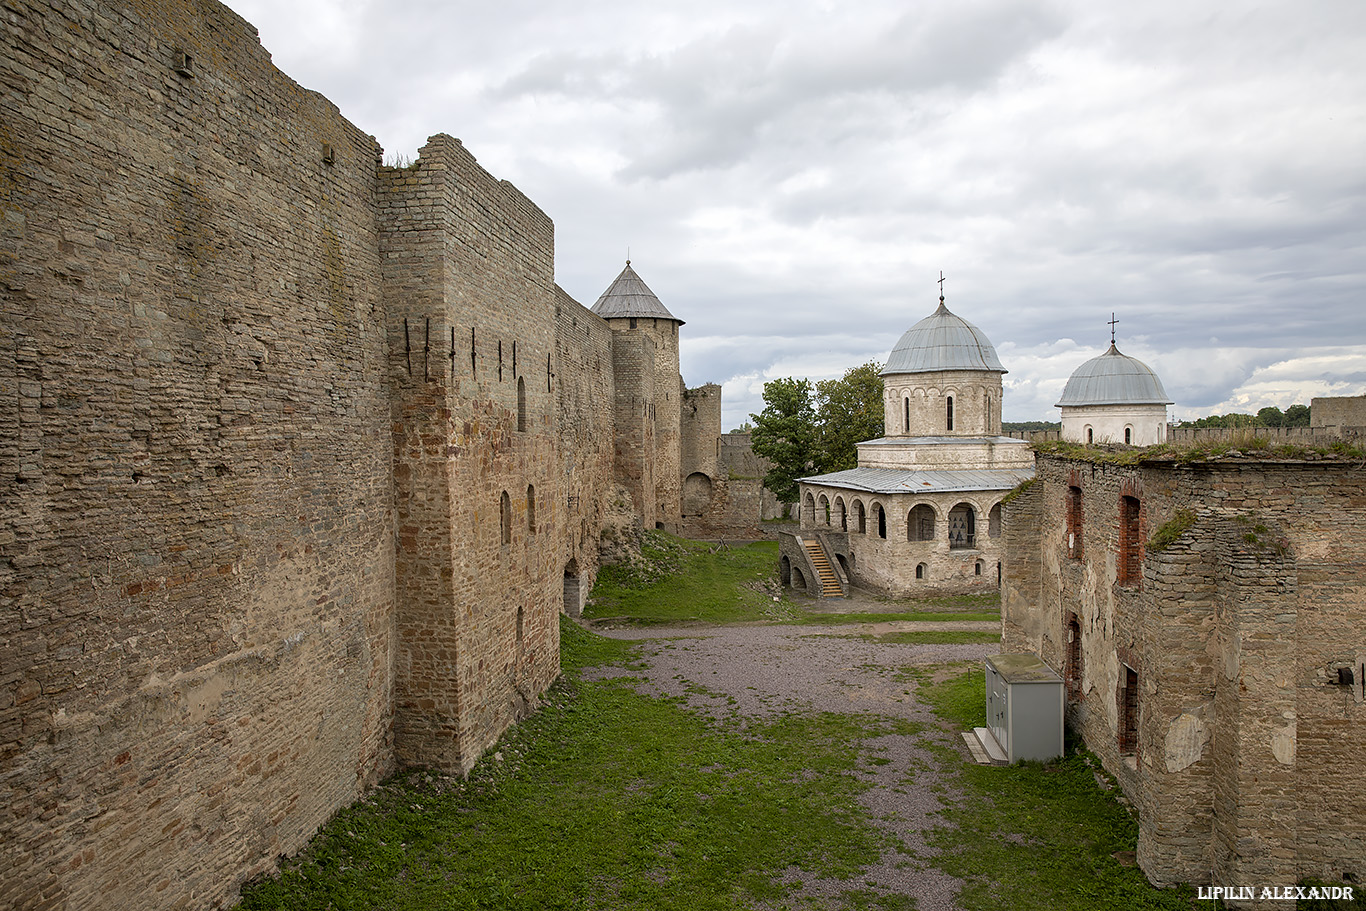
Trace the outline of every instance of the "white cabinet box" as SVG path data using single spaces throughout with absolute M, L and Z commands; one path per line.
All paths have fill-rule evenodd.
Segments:
M 1062 678 L 1034 654 L 1001 654 L 987 657 L 985 661 L 987 729 L 1010 764 L 1022 760 L 1048 761 L 1063 753 L 1063 725 L 1064 691 Z

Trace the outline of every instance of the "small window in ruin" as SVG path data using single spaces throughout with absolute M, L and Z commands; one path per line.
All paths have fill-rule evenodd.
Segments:
M 954 400 L 952 396 L 947 397 L 946 428 L 949 431 L 953 431 L 954 427 Z
M 1077 617 L 1073 614 L 1069 614 L 1067 626 L 1067 636 L 1064 673 L 1066 695 L 1069 701 L 1079 701 L 1081 696 L 1082 664 L 1081 629 Z
M 1126 427 L 1124 431 L 1124 442 L 1127 446 L 1132 444 L 1132 427 Z
M 885 511 L 880 504 L 875 503 L 872 507 L 877 519 L 877 534 L 879 538 L 886 539 L 887 535 L 886 518 Z
M 915 578 L 918 580 L 924 580 L 927 575 L 927 565 L 924 563 L 918 563 L 915 569 Z
M 528 426 L 526 389 L 524 379 L 519 377 L 517 389 L 517 431 L 521 432 L 525 432 Z
M 512 539 L 511 503 L 508 491 L 503 491 L 501 496 L 500 505 L 501 538 L 504 545 L 510 544 Z
M 1093 434 L 1093 430 L 1091 427 L 1087 427 L 1085 433 L 1086 431 L 1086 443 L 1089 445 L 1094 442 Z
M 522 642 L 524 634 L 524 607 L 518 606 L 516 614 L 516 623 L 515 636 L 518 643 Z
M 1132 755 L 1137 754 L 1138 744 L 1139 695 L 1137 671 L 1124 665 L 1124 685 L 1120 695 L 1118 745 L 1121 754 Z
M 637 329 L 637 318 L 631 317 L 629 320 L 629 329 Z
M 975 575 L 980 576 L 982 575 L 983 565 L 984 565 L 982 561 L 977 561 L 974 568 L 975 570 Z
M 527 492 L 527 517 L 528 531 L 533 534 L 536 532 L 536 514 L 535 491 L 534 485 L 528 485 Z
M 1083 510 L 1082 490 L 1076 486 L 1068 486 L 1066 513 L 1067 539 L 1067 551 L 1070 558 L 1081 559 L 1083 552 L 1082 548 Z
M 1118 572 L 1119 585 L 1134 586 L 1140 584 L 1143 549 L 1140 533 L 1141 504 L 1139 500 L 1130 496 L 1122 496 L 1120 502 Z

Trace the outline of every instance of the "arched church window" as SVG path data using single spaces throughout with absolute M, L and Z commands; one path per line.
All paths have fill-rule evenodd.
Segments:
M 1127 426 L 1126 426 L 1124 430 L 1124 442 L 1127 446 L 1132 444 L 1132 428 Z
M 903 400 L 903 433 L 909 434 L 909 416 L 910 406 L 909 397 L 905 397 Z
M 954 428 L 954 400 L 952 396 L 947 397 L 946 425 L 946 429 L 951 432 Z

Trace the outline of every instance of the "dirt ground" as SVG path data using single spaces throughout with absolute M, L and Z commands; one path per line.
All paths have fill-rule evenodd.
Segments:
M 918 702 L 903 669 L 980 661 L 1000 648 L 992 643 L 917 645 L 880 643 L 866 636 L 900 630 L 943 629 L 999 630 L 999 623 L 963 621 L 925 623 L 896 621 L 884 623 L 829 626 L 738 625 L 636 629 L 596 628 L 601 635 L 640 642 L 644 668 L 632 667 L 629 674 L 646 678 L 642 689 L 651 695 L 681 697 L 698 710 L 722 719 L 734 712 L 755 718 L 793 709 L 816 712 L 859 713 L 913 721 L 925 726 L 917 735 L 882 735 L 865 740 L 858 774 L 872 785 L 861 798 L 878 824 L 902 842 L 910 854 L 890 850 L 857 881 L 803 881 L 803 892 L 828 897 L 859 886 L 914 895 L 921 911 L 955 910 L 960 881 L 939 872 L 928 861 L 935 851 L 924 843 L 924 834 L 938 823 L 936 811 L 962 796 L 945 788 L 937 773 L 941 762 L 925 745 L 932 742 L 949 746 L 959 761 L 971 761 L 960 737 L 945 728 L 929 707 Z M 902 610 L 905 606 L 864 599 L 821 604 L 842 611 Z M 603 676 L 628 673 L 620 669 L 602 669 Z

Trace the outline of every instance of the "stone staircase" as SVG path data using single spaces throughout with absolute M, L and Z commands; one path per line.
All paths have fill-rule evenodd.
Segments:
M 823 549 L 818 540 L 804 538 L 803 543 L 808 553 L 811 563 L 815 568 L 820 580 L 821 592 L 821 597 L 827 598 L 834 597 L 843 597 L 843 591 L 837 576 L 827 559 Z

